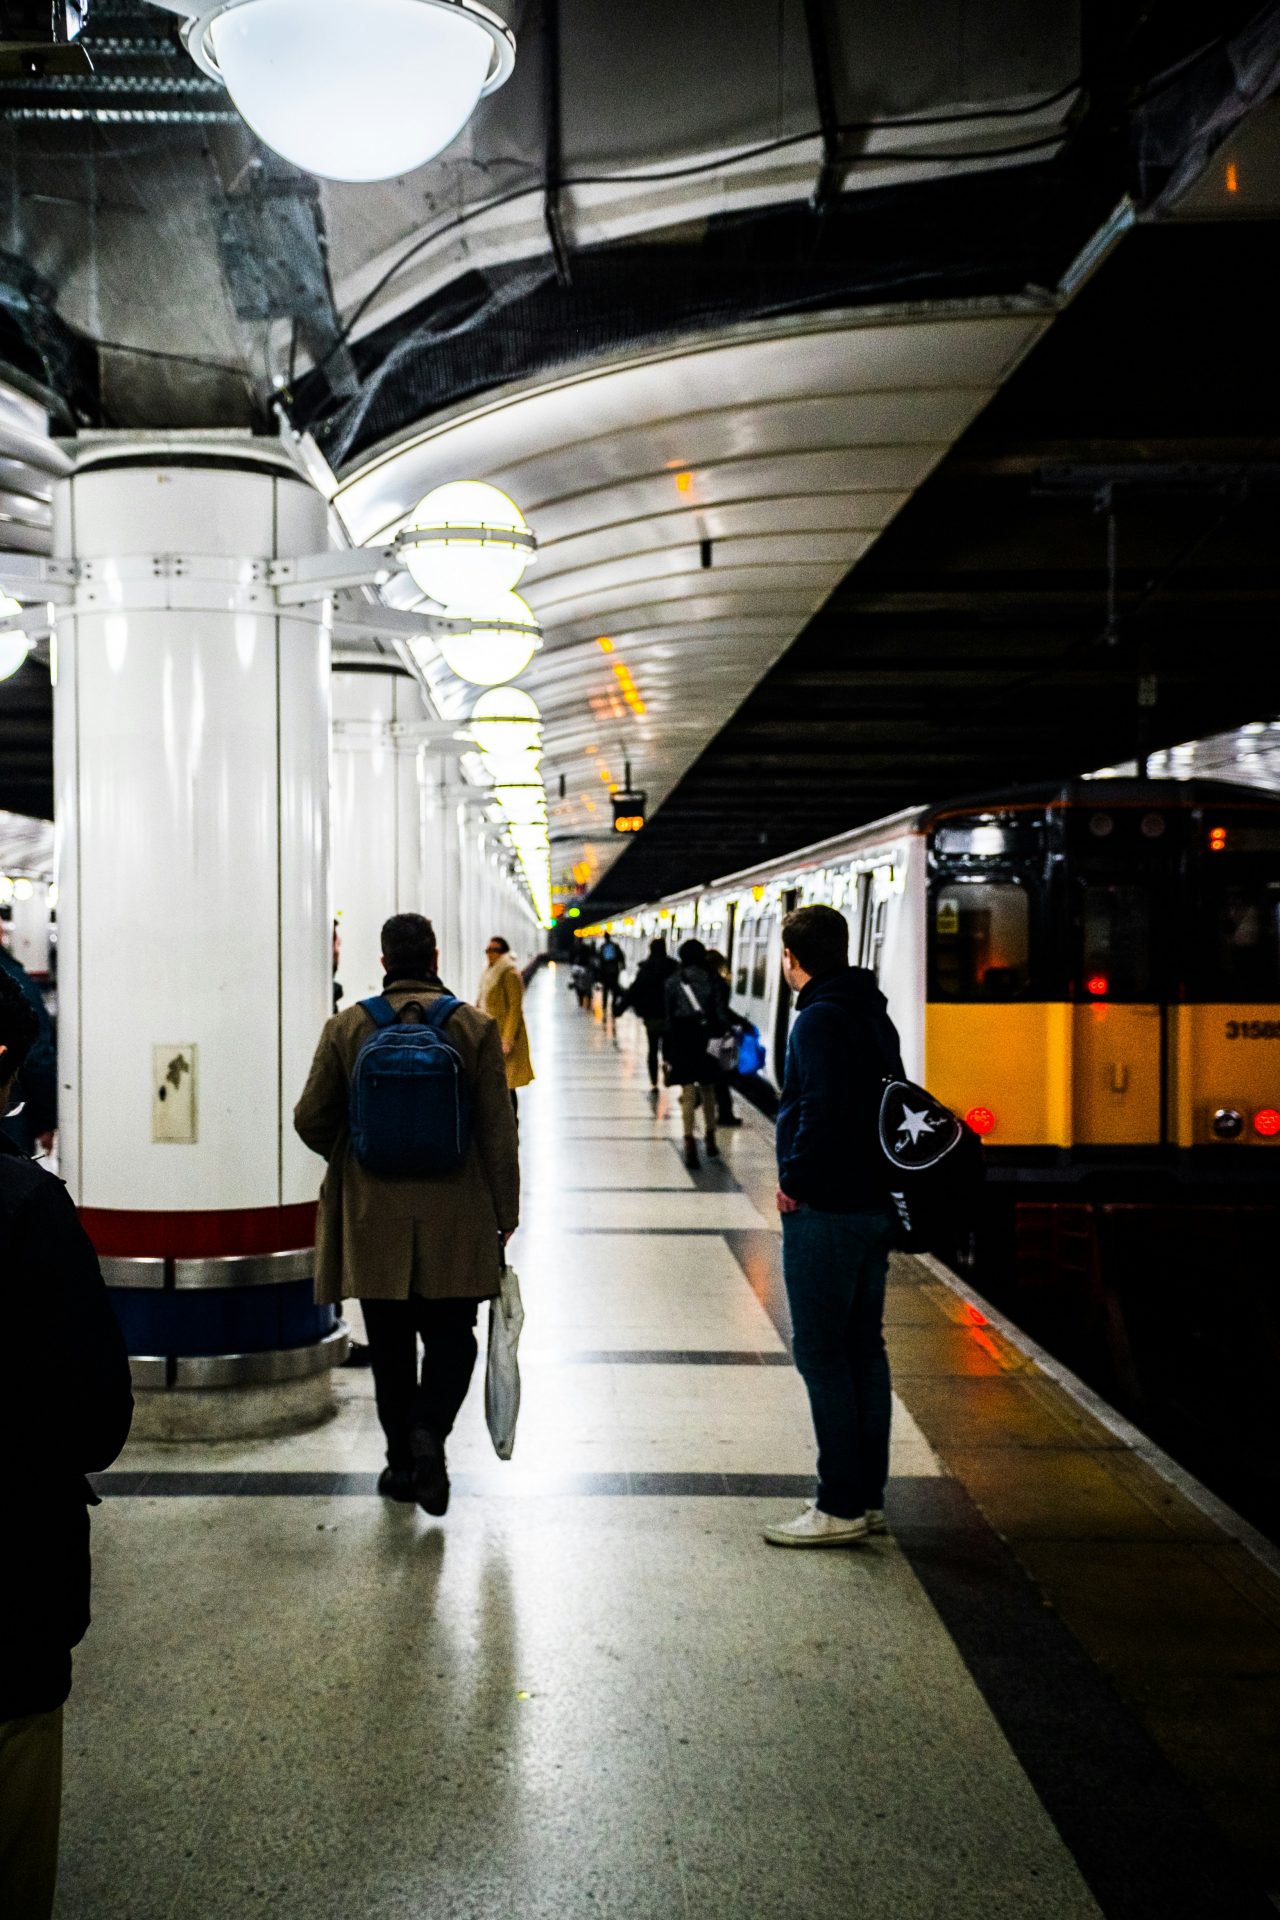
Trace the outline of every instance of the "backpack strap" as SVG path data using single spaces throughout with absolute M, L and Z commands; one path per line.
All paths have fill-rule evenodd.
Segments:
M 361 1000 L 358 1004 L 369 1016 L 377 1028 L 386 1028 L 396 1023 L 399 1014 L 384 994 Z
M 461 1004 L 458 998 L 446 993 L 431 1001 L 425 1001 L 421 1003 L 424 1024 L 438 1031 L 442 1029 L 445 1024 Z

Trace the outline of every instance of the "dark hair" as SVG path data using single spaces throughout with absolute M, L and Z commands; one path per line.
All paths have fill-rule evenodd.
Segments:
M 490 937 L 488 944 L 497 948 L 501 954 L 506 954 L 510 952 L 510 944 L 506 939 L 498 935 L 494 935 Z
M 420 978 L 435 971 L 437 960 L 437 943 L 432 923 L 421 914 L 403 913 L 392 916 L 384 923 L 381 933 L 381 949 L 388 976 L 395 978 Z
M 725 955 L 718 950 L 708 949 L 706 956 L 707 962 L 714 971 L 722 973 L 727 970 L 728 964 Z
M 649 952 L 650 958 L 667 958 L 667 953 L 665 937 L 658 937 L 650 942 Z
M 708 956 L 704 944 L 695 937 L 683 942 L 678 951 L 679 959 L 682 965 L 690 965 L 706 969 Z
M 5 1085 L 20 1071 L 39 1034 L 39 1019 L 35 1009 L 5 969 L 0 968 L 0 1045 L 6 1050 L 0 1056 L 0 1085 Z
M 832 907 L 820 903 L 800 907 L 787 914 L 782 921 L 782 942 L 807 974 L 820 975 L 848 965 L 849 927 L 845 917 Z

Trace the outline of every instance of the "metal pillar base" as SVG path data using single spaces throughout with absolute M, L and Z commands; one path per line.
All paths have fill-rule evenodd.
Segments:
M 351 1339 L 346 1324 L 341 1324 L 319 1345 L 269 1354 L 211 1356 L 179 1363 L 180 1376 L 173 1385 L 165 1385 L 166 1361 L 138 1355 L 130 1360 L 136 1402 L 130 1439 L 174 1442 L 264 1439 L 300 1432 L 328 1421 L 336 1413 L 331 1370 L 345 1359 Z

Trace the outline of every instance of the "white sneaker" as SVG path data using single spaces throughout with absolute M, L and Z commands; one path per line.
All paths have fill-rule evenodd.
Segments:
M 762 1529 L 766 1542 L 785 1547 L 828 1547 L 845 1545 L 864 1538 L 869 1530 L 867 1516 L 847 1519 L 829 1515 L 817 1509 L 811 1501 L 794 1520 Z

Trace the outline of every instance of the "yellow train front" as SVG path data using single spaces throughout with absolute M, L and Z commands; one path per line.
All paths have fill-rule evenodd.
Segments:
M 1206 1366 L 1224 1359 L 1213 1326 L 1230 1322 L 1231 1373 L 1238 1379 L 1242 1339 L 1276 1362 L 1280 1345 L 1273 1286 L 1280 1168 L 1280 800 L 1263 791 L 1212 783 L 1105 780 L 935 809 L 918 822 L 927 844 L 925 1080 L 984 1135 L 989 1169 L 988 1210 L 975 1256 L 983 1276 L 1061 1339 L 1065 1327 L 1076 1355 L 1102 1330 L 1118 1384 L 1142 1398 L 1193 1403 Z
M 1208 783 L 1093 781 L 1011 801 L 938 809 L 920 821 L 928 841 L 926 1076 L 931 1087 L 983 1131 L 992 1167 L 1043 1185 L 1089 1183 L 1100 1192 L 1148 1173 L 1234 1189 L 1275 1182 L 1280 1144 L 1280 801 L 1262 792 Z

